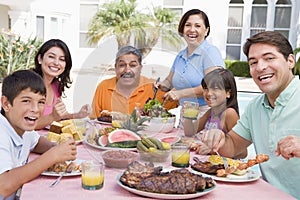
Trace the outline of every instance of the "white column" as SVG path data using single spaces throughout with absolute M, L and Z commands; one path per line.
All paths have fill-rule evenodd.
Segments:
M 252 0 L 244 0 L 244 5 L 243 22 L 242 34 L 241 41 L 241 45 L 240 60 L 246 61 L 247 59 L 247 58 L 243 52 L 243 46 L 247 39 L 250 35 L 251 20 L 252 6 Z

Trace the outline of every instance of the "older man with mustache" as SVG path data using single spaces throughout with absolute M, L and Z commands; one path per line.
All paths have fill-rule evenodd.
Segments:
M 142 67 L 142 56 L 140 52 L 137 48 L 130 46 L 127 46 L 120 48 L 116 55 L 115 66 L 115 70 L 116 76 L 109 79 L 103 80 L 97 87 L 94 96 L 92 105 L 93 111 L 91 118 L 96 118 L 100 117 L 102 110 L 114 111 L 119 112 L 126 114 L 131 114 L 138 103 L 142 108 L 149 98 L 153 98 L 154 94 L 153 89 L 152 90 L 154 80 L 148 78 L 141 75 Z M 174 108 L 177 104 L 173 102 L 168 102 L 164 105 L 167 109 Z M 164 92 L 158 91 L 156 98 L 162 103 L 163 99 L 162 99 Z

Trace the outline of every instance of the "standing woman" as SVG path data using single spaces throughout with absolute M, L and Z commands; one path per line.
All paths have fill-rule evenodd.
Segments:
M 186 12 L 182 17 L 179 23 L 178 30 L 179 34 L 184 38 L 187 44 L 186 48 L 179 52 L 174 62 L 169 74 L 164 81 L 158 83 L 155 87 L 157 87 L 163 91 L 168 92 L 164 95 L 164 99 L 174 101 L 179 99 L 181 106 L 184 101 L 191 101 L 198 102 L 200 106 L 200 110 L 202 114 L 207 110 L 206 103 L 203 98 L 203 89 L 201 85 L 201 82 L 205 74 L 206 74 L 219 66 L 224 67 L 225 65 L 220 52 L 216 47 L 208 43 L 206 39 L 210 32 L 210 24 L 207 15 L 202 11 L 198 9 L 193 9 Z
M 40 129 L 45 127 L 50 124 L 54 121 L 59 121 L 63 119 L 82 118 L 87 117 L 90 112 L 89 105 L 83 105 L 79 112 L 72 114 L 67 111 L 64 103 L 62 102 L 61 97 L 64 94 L 65 88 L 69 88 L 72 82 L 70 78 L 70 71 L 72 67 L 72 60 L 70 52 L 68 46 L 62 41 L 58 39 L 51 39 L 44 43 L 39 50 L 35 58 L 35 66 L 34 71 L 38 73 L 42 77 L 47 90 L 46 101 L 45 109 L 43 115 L 39 120 L 36 129 Z

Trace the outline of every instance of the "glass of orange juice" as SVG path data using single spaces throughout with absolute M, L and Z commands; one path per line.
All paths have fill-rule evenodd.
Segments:
M 97 190 L 102 188 L 104 184 L 104 164 L 100 162 L 88 161 L 86 161 L 82 163 L 82 188 L 89 190 Z
M 184 100 L 183 109 L 183 116 L 184 118 L 193 119 L 197 119 L 197 117 L 199 113 L 200 109 L 199 108 L 199 104 L 197 102 L 185 101 Z
M 190 153 L 189 146 L 185 144 L 179 143 L 175 143 L 177 144 L 172 145 L 172 166 L 177 167 L 186 168 L 184 167 L 189 167 L 190 155 Z

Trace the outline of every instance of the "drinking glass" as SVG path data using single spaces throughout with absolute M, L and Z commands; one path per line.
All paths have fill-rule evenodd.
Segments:
M 97 190 L 102 188 L 104 184 L 104 164 L 100 162 L 88 161 L 86 161 L 82 163 L 82 188 L 83 188 L 87 190 Z
M 173 145 L 172 146 L 172 166 L 177 167 L 186 168 L 184 167 L 189 167 L 190 155 L 189 145 L 184 144 L 180 143 L 178 143 Z
M 183 116 L 184 118 L 193 119 L 197 119 L 197 117 L 199 113 L 200 109 L 199 111 L 199 104 L 196 102 L 184 101 L 183 108 Z

